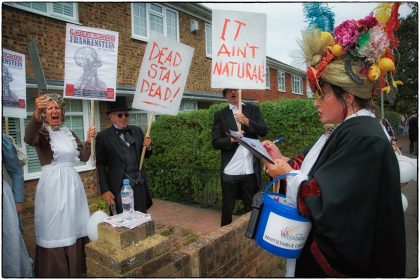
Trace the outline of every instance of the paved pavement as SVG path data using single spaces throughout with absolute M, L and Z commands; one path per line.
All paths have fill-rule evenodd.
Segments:
M 164 225 L 176 228 L 188 228 L 200 235 L 212 232 L 220 227 L 220 212 L 213 210 L 194 207 L 163 201 L 154 199 L 154 204 L 150 210 L 151 215 L 157 225 Z M 401 188 L 408 201 L 408 208 L 405 213 L 406 235 L 407 260 L 406 277 L 418 277 L 418 187 L 417 182 L 411 181 Z M 414 158 L 417 157 L 409 153 L 409 141 L 407 135 L 399 135 L 398 140 L 401 151 L 404 155 Z M 158 227 L 157 232 L 162 231 L 167 227 Z
M 213 231 L 220 227 L 220 211 L 209 209 L 185 205 L 154 199 L 154 204 L 149 211 L 156 225 L 157 234 L 165 232 L 175 245 L 173 248 L 177 248 L 195 240 L 200 236 L 204 235 Z M 406 277 L 418 277 L 418 210 L 417 203 L 418 199 L 417 182 L 411 181 L 401 189 L 408 199 L 408 208 L 405 213 L 407 250 L 407 264 Z M 33 231 L 24 228 L 28 234 L 25 238 L 29 253 L 33 257 L 35 248 L 34 244 Z M 399 136 L 399 143 L 403 154 L 412 157 L 416 156 L 410 155 L 408 151 L 409 144 L 408 138 L 405 134 L 404 136 Z
M 418 270 L 419 266 L 418 261 L 418 182 L 411 181 L 402 187 L 402 191 L 406 197 L 408 201 L 408 207 L 405 213 L 406 241 L 406 252 L 407 250 L 406 259 L 406 277 L 411 277 L 418 278 Z M 409 142 L 408 135 L 398 135 L 398 141 L 400 148 L 401 152 L 406 156 L 413 158 L 419 158 L 414 155 L 409 153 Z

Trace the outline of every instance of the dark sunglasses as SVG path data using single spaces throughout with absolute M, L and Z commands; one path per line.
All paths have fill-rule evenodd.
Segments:
M 129 114 L 127 113 L 119 113 L 117 114 L 116 114 L 118 118 L 122 118 L 124 115 L 127 119 L 129 116 Z

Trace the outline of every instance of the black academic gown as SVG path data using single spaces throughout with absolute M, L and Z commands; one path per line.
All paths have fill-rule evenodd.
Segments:
M 320 262 L 328 265 L 342 275 L 354 277 L 405 277 L 405 234 L 404 217 L 401 199 L 399 168 L 395 154 L 378 121 L 373 118 L 364 116 L 350 119 L 341 124 L 330 136 L 308 176 L 316 179 L 320 191 L 319 195 L 308 196 L 303 199 L 311 214 L 312 228 L 302 254 L 297 260 L 296 277 L 324 277 L 329 276 L 321 269 Z M 313 247 L 314 240 L 323 256 L 317 255 Z

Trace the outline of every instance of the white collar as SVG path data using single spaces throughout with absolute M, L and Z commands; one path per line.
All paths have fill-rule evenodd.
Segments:
M 113 124 L 114 128 L 118 129 L 119 130 L 123 129 L 128 127 L 128 124 L 126 127 L 122 127 L 118 126 L 115 124 Z
M 230 103 L 229 104 L 230 111 L 231 110 L 237 109 L 235 110 L 239 109 L 235 106 L 237 105 L 234 105 Z M 246 106 L 246 104 L 242 102 L 241 101 L 242 106 Z
M 369 116 L 375 118 L 376 118 L 375 114 L 371 111 L 366 109 L 360 109 L 359 111 L 355 112 L 351 115 L 346 117 L 345 120 L 355 117 L 364 116 Z

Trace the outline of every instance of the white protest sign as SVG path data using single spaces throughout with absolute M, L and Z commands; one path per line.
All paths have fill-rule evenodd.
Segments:
M 265 81 L 266 49 L 266 26 L 267 18 L 265 14 L 218 10 L 212 10 L 212 63 L 211 88 L 266 89 Z
M 118 32 L 70 24 L 66 24 L 65 66 L 64 98 L 84 99 L 108 101 L 114 101 L 116 94 L 116 82 L 118 55 L 118 42 L 119 36 Z
M 4 117 L 23 118 L 27 118 L 26 93 L 26 79 L 25 56 L 26 55 L 5 49 L 3 49 L 2 62 L 2 95 L 3 115 Z
M 194 49 L 186 45 L 152 31 L 143 59 L 137 82 L 135 94 L 132 106 L 135 108 L 162 114 L 177 115 L 188 75 Z

